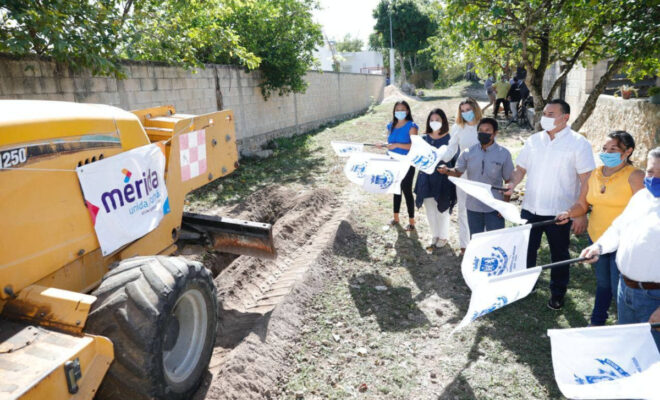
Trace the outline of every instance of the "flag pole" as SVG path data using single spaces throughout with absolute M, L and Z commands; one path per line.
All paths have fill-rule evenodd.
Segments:
M 539 267 L 544 270 L 557 267 L 566 266 L 574 263 L 578 263 L 592 259 L 588 257 L 581 257 L 579 258 L 571 259 L 557 262 L 541 266 Z
M 532 228 L 536 228 L 555 224 L 560 221 L 557 219 L 553 219 L 549 220 L 536 222 L 529 224 Z

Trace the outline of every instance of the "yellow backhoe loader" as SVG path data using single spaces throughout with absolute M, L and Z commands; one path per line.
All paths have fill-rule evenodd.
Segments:
M 238 161 L 233 114 L 224 110 L 200 116 L 179 114 L 170 106 L 127 112 L 112 106 L 27 100 L 0 100 L 0 399 L 88 399 L 92 398 L 135 399 L 188 399 L 198 386 L 210 360 L 216 335 L 219 306 L 211 274 L 202 264 L 171 256 L 182 240 L 199 242 L 226 252 L 268 257 L 274 255 L 271 225 L 184 212 L 185 194 L 237 169 Z M 168 199 L 161 221 L 147 233 L 109 252 L 102 251 L 91 205 L 86 203 L 78 172 L 96 165 L 97 169 L 124 153 L 157 143 L 165 157 L 164 178 Z M 192 171 L 188 164 L 189 150 L 182 135 L 198 132 L 194 159 L 205 160 Z M 136 197 L 133 186 L 104 198 L 119 208 Z M 117 171 L 118 179 L 131 180 L 129 171 Z

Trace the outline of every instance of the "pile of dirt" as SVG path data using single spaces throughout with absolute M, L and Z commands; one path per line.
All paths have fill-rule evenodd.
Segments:
M 420 101 L 420 97 L 412 96 L 408 95 L 403 92 L 397 87 L 393 85 L 389 85 L 384 88 L 384 97 L 382 103 L 393 103 L 397 101 L 403 100 L 410 101 Z
M 210 371 L 194 399 L 233 399 L 270 398 L 278 380 L 287 374 L 286 356 L 296 344 L 303 319 L 303 310 L 306 303 L 321 287 L 332 270 L 327 263 L 340 224 L 346 217 L 346 212 L 329 190 L 314 190 L 299 192 L 288 189 L 269 187 L 255 193 L 242 203 L 230 210 L 215 210 L 231 217 L 272 223 L 278 257 L 271 260 L 240 256 L 220 272 L 215 280 L 222 308 L 220 325 Z

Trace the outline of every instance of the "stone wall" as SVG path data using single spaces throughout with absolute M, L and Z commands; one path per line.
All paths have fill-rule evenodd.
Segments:
M 601 61 L 599 62 L 585 67 L 585 66 L 578 64 L 573 67 L 566 78 L 566 90 L 564 99 L 571 107 L 571 121 L 575 119 L 580 113 L 587 98 L 597 83 L 600 78 L 607 70 L 607 61 Z M 554 63 L 545 71 L 544 78 L 543 97 L 547 96 L 552 85 L 561 73 L 559 63 Z M 561 97 L 559 88 L 555 93 L 555 98 Z
M 109 104 L 128 110 L 132 110 L 167 104 L 175 106 L 177 112 L 199 114 L 225 109 L 233 109 L 236 119 L 237 139 L 242 152 L 248 154 L 259 150 L 262 145 L 276 137 L 302 133 L 326 123 L 363 112 L 374 102 L 382 101 L 385 76 L 310 71 L 305 78 L 309 84 L 306 93 L 283 96 L 274 95 L 266 102 L 259 89 L 259 72 L 248 73 L 238 68 L 227 66 L 209 65 L 204 69 L 191 70 L 154 64 L 128 64 L 123 67 L 127 78 L 95 77 L 88 72 L 75 73 L 48 60 L 16 60 L 0 57 L 0 99 L 37 99 Z
M 613 130 L 625 130 L 633 136 L 636 142 L 636 148 L 633 154 L 633 161 L 637 167 L 645 168 L 647 155 L 649 150 L 660 145 L 660 105 L 655 105 L 644 99 L 624 99 L 607 95 L 601 95 L 592 114 L 579 131 L 589 139 L 595 152 L 599 152 L 608 133 Z

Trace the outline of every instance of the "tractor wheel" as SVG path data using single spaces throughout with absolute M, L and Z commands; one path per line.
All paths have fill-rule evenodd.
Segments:
M 123 261 L 104 276 L 102 283 L 92 294 L 97 297 L 88 318 L 85 331 L 107 337 L 113 342 L 115 358 L 99 389 L 98 399 L 188 399 L 198 386 L 210 360 L 216 337 L 218 304 L 216 289 L 209 271 L 197 262 L 190 262 L 181 258 L 157 256 L 153 257 L 137 257 Z

